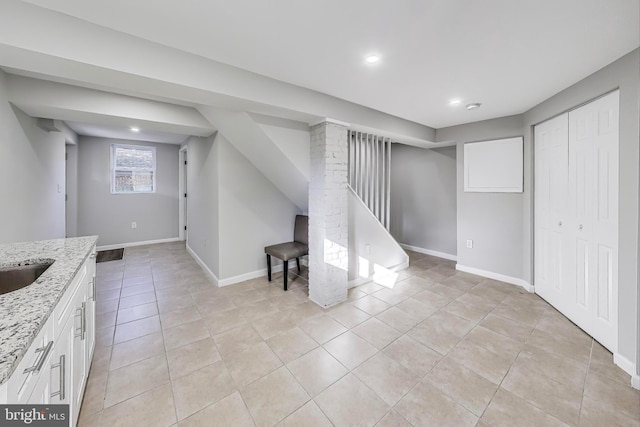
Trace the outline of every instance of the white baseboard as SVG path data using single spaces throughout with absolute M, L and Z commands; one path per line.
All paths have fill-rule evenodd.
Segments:
M 256 278 L 263 277 L 267 276 L 268 272 L 267 268 L 263 268 L 255 271 L 219 280 L 218 286 L 221 287 L 243 282 L 249 280 Z M 272 265 L 272 274 L 280 272 L 283 270 L 283 264 L 279 263 L 276 265 Z M 296 269 L 297 267 L 295 262 L 289 262 L 289 270 Z M 300 260 L 301 265 L 308 266 L 307 262 L 304 258 Z
M 640 389 L 640 377 L 637 373 L 635 364 L 625 357 L 618 353 L 614 353 L 613 358 L 614 364 L 621 368 L 624 371 L 631 376 L 631 384 L 633 388 Z
M 437 251 L 423 248 L 402 243 L 400 243 L 400 246 L 405 249 L 424 254 L 441 258 L 450 260 L 457 261 L 457 256 L 455 255 Z
M 181 240 L 178 236 L 174 238 L 170 238 L 154 240 L 133 242 L 117 244 L 110 245 L 98 246 L 97 249 L 99 251 L 117 249 L 129 247 L 141 246 L 157 244 L 176 242 Z
M 457 270 L 500 281 L 508 283 L 519 286 L 523 288 L 528 292 L 533 293 L 534 289 L 533 285 L 522 279 L 504 275 L 499 273 L 492 272 L 479 269 L 462 265 L 458 263 L 456 266 L 456 270 Z
M 214 284 L 219 287 L 220 286 L 219 281 L 217 277 L 209 268 L 204 262 L 190 247 L 187 242 L 186 249 L 188 253 L 189 253 L 205 272 L 209 278 L 213 280 Z

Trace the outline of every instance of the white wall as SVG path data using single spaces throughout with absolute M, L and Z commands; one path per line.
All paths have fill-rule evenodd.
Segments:
M 219 133 L 215 141 L 219 146 L 219 229 L 220 279 L 225 280 L 247 274 L 266 275 L 266 256 L 263 251 L 265 246 L 293 240 L 294 216 L 302 212 L 280 191 L 245 157 L 224 137 Z M 274 265 L 278 262 L 273 258 Z
M 99 235 L 98 246 L 104 246 L 178 238 L 178 154 L 179 146 L 168 144 L 158 144 L 124 140 L 81 136 L 78 145 L 78 235 Z M 110 183 L 110 149 L 112 143 L 156 146 L 156 192 L 147 194 L 111 194 Z M 132 230 L 131 225 L 135 221 L 138 227 Z
M 402 248 L 394 239 L 353 190 L 349 188 L 348 193 L 349 225 L 349 282 L 372 278 L 375 282 L 379 279 L 384 283 L 387 275 L 395 268 L 406 268 L 409 262 L 409 258 Z
M 433 149 L 425 149 L 399 144 L 392 144 L 391 167 L 391 232 L 398 242 L 424 249 L 454 256 L 457 252 L 456 189 L 456 146 Z
M 65 207 L 64 203 L 65 185 L 64 135 L 59 132 L 48 133 L 36 126 L 36 119 L 30 117 L 8 103 L 6 74 L 0 70 L 0 201 L 0 243 L 60 238 L 65 236 Z
M 188 193 L 187 202 L 188 206 L 187 211 L 187 245 L 218 279 L 220 275 L 219 252 L 219 215 L 218 211 L 219 203 L 218 199 L 219 183 L 219 159 L 218 150 L 219 144 L 215 143 L 216 135 L 206 138 L 190 137 L 187 141 L 187 187 Z

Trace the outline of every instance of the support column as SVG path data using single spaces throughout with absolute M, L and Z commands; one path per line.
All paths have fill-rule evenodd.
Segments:
M 323 307 L 329 307 L 347 299 L 348 270 L 348 212 L 347 189 L 348 147 L 348 129 L 345 125 L 329 121 L 324 121 L 311 127 L 309 203 L 309 295 L 310 299 Z

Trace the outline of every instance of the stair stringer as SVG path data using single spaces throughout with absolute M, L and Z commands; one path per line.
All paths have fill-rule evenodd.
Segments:
M 348 197 L 349 219 L 349 287 L 357 286 L 372 281 L 386 287 L 393 288 L 397 280 L 397 272 L 409 267 L 409 257 L 405 251 L 376 217 L 351 187 L 347 186 Z

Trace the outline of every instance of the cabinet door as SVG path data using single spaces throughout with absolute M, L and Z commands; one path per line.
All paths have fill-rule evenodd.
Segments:
M 96 264 L 95 257 L 97 253 L 95 247 L 87 262 L 87 295 L 88 293 L 86 308 L 86 335 L 87 347 L 86 360 L 87 370 L 89 370 L 95 347 L 95 333 L 96 299 L 95 295 L 96 289 Z
M 70 404 L 72 392 L 71 390 L 72 356 L 73 322 L 73 318 L 69 317 L 63 329 L 56 342 L 54 352 L 50 364 L 50 404 Z
M 38 404 L 38 405 L 50 403 L 50 373 L 49 369 L 41 371 L 31 395 L 27 402 L 27 403 L 32 404 Z
M 71 415 L 73 421 L 77 420 L 83 396 L 87 373 L 87 368 L 86 357 L 87 351 L 86 328 L 86 317 L 87 297 L 86 288 L 82 287 L 77 294 L 74 305 L 75 311 L 72 316 L 73 322 L 73 338 L 71 348 L 72 393 L 71 410 Z

